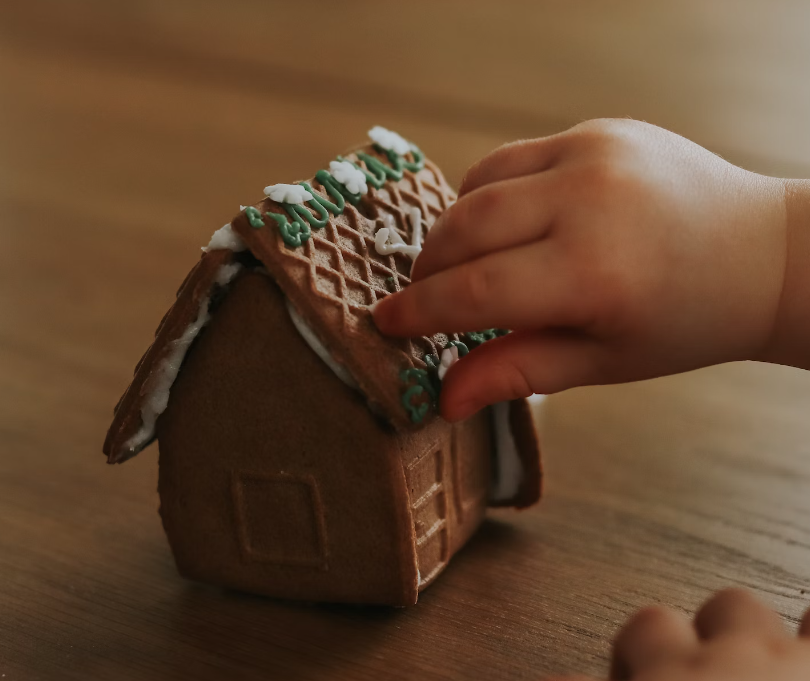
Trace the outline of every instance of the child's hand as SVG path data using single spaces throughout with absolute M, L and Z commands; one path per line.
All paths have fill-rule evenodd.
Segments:
M 743 171 L 682 137 L 647 124 L 624 119 L 587 122 L 557 136 L 506 145 L 471 168 L 461 186 L 460 199 L 437 222 L 413 268 L 413 283 L 402 292 L 384 300 L 375 308 L 375 321 L 384 334 L 407 336 L 497 327 L 515 330 L 509 336 L 493 340 L 471 353 L 448 372 L 442 394 L 442 412 L 449 421 L 464 418 L 490 403 L 537 393 L 551 393 L 580 385 L 628 381 L 679 372 L 715 363 L 761 357 L 769 345 L 780 302 L 786 264 L 785 182 Z
M 807 681 L 810 677 L 810 610 L 805 615 L 796 638 L 789 636 L 777 614 L 744 591 L 728 590 L 719 593 L 704 605 L 691 624 L 681 616 L 666 609 L 654 608 L 643 610 L 631 619 L 618 636 L 614 646 L 610 681 Z M 565 681 L 589 681 L 580 677 L 571 677 Z

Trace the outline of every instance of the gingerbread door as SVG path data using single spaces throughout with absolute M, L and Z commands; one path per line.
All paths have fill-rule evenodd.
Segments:
M 448 562 L 450 553 L 447 512 L 447 496 L 445 486 L 445 474 L 446 448 L 436 445 L 406 466 L 406 478 L 409 488 L 416 539 L 420 589 L 430 583 L 442 570 Z

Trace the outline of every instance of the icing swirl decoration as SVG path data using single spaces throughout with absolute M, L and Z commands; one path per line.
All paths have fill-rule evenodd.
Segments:
M 438 404 L 438 393 L 434 382 L 428 372 L 423 369 L 411 368 L 402 372 L 399 378 L 408 385 L 401 399 L 403 406 L 408 412 L 413 423 L 421 423 L 424 419 L 431 406 Z M 428 396 L 428 400 L 417 401 L 424 395 Z
M 381 228 L 375 235 L 375 249 L 379 255 L 388 255 L 399 252 L 407 255 L 415 260 L 421 251 L 421 212 L 419 208 L 413 207 L 409 215 L 412 223 L 412 243 L 407 245 L 396 229 L 393 216 L 389 215 L 384 216 L 385 227 Z
M 265 224 L 261 218 L 261 213 L 255 207 L 249 206 L 244 209 L 250 225 L 254 228 L 258 229 L 264 226 Z
M 414 423 L 418 424 L 423 421 L 430 408 L 438 409 L 439 399 L 443 381 L 449 369 L 461 358 L 471 352 L 467 344 L 457 340 L 450 340 L 438 357 L 432 354 L 425 355 L 424 359 L 427 369 L 412 368 L 401 373 L 400 378 L 406 386 L 402 399 L 402 403 Z M 475 347 L 488 341 L 510 333 L 505 329 L 489 329 L 479 332 L 470 332 L 463 334 L 471 343 Z M 427 399 L 422 398 L 423 392 Z
M 301 247 L 309 240 L 313 229 L 323 229 L 328 223 L 330 215 L 343 215 L 347 202 L 355 206 L 369 193 L 369 187 L 380 190 L 386 182 L 402 180 L 405 171 L 416 173 L 424 167 L 424 156 L 418 147 L 396 133 L 380 126 L 376 126 L 367 132 L 376 152 L 389 162 L 364 152 L 355 153 L 357 162 L 340 157 L 330 162 L 328 170 L 319 170 L 314 177 L 327 196 L 319 195 L 308 182 L 269 185 L 264 190 L 265 195 L 280 205 L 281 212 L 276 209 L 262 213 L 254 206 L 243 207 L 249 225 L 257 230 L 264 227 L 268 219 L 275 222 L 284 243 L 291 248 Z M 459 341 L 450 341 L 438 357 L 427 354 L 424 359 L 428 369 L 408 368 L 399 375 L 406 386 L 400 401 L 414 423 L 421 423 L 430 409 L 437 407 L 443 379 L 451 366 L 468 353 L 468 345 Z M 399 252 L 415 259 L 422 249 L 422 216 L 419 207 L 411 207 L 407 213 L 411 226 L 411 244 L 406 243 L 396 228 L 394 217 L 388 214 L 383 217 L 384 225 L 375 235 L 375 250 L 383 256 Z M 502 334 L 497 329 L 465 335 L 473 347 Z
M 276 223 L 283 240 L 288 247 L 295 248 L 302 246 L 311 236 L 311 229 L 321 229 L 328 223 L 329 213 L 339 215 L 344 212 L 346 200 L 353 205 L 358 205 L 363 196 L 367 194 L 369 185 L 379 190 L 387 180 L 402 180 L 404 169 L 416 173 L 424 167 L 424 156 L 418 148 L 397 134 L 378 126 L 369 131 L 376 150 L 388 158 L 389 166 L 376 157 L 358 151 L 357 158 L 364 164 L 365 168 L 339 157 L 330 163 L 330 169 L 317 171 L 315 178 L 323 187 L 329 198 L 318 195 L 308 183 L 270 185 L 263 190 L 267 196 L 281 205 L 285 213 L 268 212 L 264 214 Z M 245 211 L 251 226 L 257 229 L 264 226 L 261 213 L 255 207 L 246 207 Z M 403 156 L 408 153 L 412 156 L 412 162 Z
M 488 341 L 507 334 L 510 332 L 504 329 L 488 329 L 478 332 L 466 332 L 464 335 L 470 345 L 474 348 Z

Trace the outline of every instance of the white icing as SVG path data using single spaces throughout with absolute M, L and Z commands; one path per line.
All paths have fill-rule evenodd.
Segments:
M 313 199 L 312 194 L 300 185 L 288 184 L 277 184 L 265 187 L 264 192 L 270 199 L 281 203 L 298 204 L 302 204 Z
M 412 244 L 415 248 L 419 248 L 421 252 L 422 244 L 422 233 L 421 224 L 422 226 L 421 211 L 419 208 L 414 206 L 410 209 L 409 213 L 412 229 Z
M 442 351 L 440 360 L 440 364 L 437 371 L 439 380 L 443 380 L 449 368 L 459 360 L 458 347 L 453 345 Z
M 506 501 L 513 498 L 518 492 L 523 476 L 523 469 L 514 437 L 511 429 L 509 416 L 510 412 L 510 402 L 502 402 L 491 406 L 495 430 L 496 448 L 496 467 L 493 486 L 490 491 L 490 500 L 496 502 Z
M 367 132 L 370 139 L 384 149 L 391 150 L 400 155 L 407 153 L 411 150 L 411 144 L 397 133 L 380 126 L 375 126 Z
M 168 355 L 164 357 L 151 374 L 145 387 L 147 391 L 142 402 L 141 411 L 142 424 L 138 431 L 124 444 L 123 448 L 126 455 L 134 455 L 154 438 L 156 420 L 165 410 L 168 404 L 170 392 L 189 347 L 202 329 L 210 320 L 209 308 L 210 298 L 206 297 L 201 301 L 196 319 L 186 328 L 181 337 L 172 342 Z M 215 279 L 216 284 L 224 286 L 230 282 L 241 268 L 239 263 L 221 266 Z
M 224 286 L 229 284 L 240 270 L 242 267 L 240 263 L 230 263 L 232 264 L 227 264 L 220 267 L 214 280 L 217 285 Z
M 379 255 L 387 255 L 398 252 L 404 253 L 415 260 L 421 251 L 421 226 L 417 229 L 413 229 L 412 244 L 406 244 L 396 229 L 393 216 L 389 214 L 385 214 L 383 218 L 386 226 L 377 231 L 375 237 L 375 249 Z M 414 208 L 409 214 L 413 222 L 414 214 L 413 210 L 417 212 L 415 224 L 420 224 L 421 214 L 418 208 Z
M 311 328 L 303 319 L 288 299 L 287 302 L 287 309 L 293 324 L 303 339 L 325 364 L 334 372 L 336 376 L 348 386 L 357 390 L 358 385 L 348 370 L 336 361 Z
M 348 161 L 330 161 L 329 172 L 335 180 L 344 185 L 350 193 L 363 195 L 368 192 L 367 179 L 363 172 Z
M 201 249 L 205 252 L 213 250 L 230 250 L 234 252 L 238 252 L 246 250 L 247 246 L 239 236 L 233 232 L 230 224 L 226 224 L 221 228 L 214 232 L 208 245 Z

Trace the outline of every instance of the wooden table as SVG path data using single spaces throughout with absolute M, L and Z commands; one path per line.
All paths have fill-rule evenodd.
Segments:
M 667 2 L 442 2 L 272 4 L 264 0 L 6 1 L 0 13 L 0 679 L 21 679 L 532 679 L 556 671 L 604 672 L 611 636 L 634 608 L 660 602 L 691 613 L 711 591 L 727 585 L 747 585 L 794 623 L 810 599 L 810 376 L 765 365 L 733 365 L 635 385 L 575 390 L 551 398 L 537 410 L 547 464 L 547 495 L 542 505 L 525 513 L 496 512 L 415 608 L 403 609 L 295 605 L 207 588 L 178 578 L 157 515 L 155 449 L 120 467 L 105 467 L 100 448 L 114 405 L 177 287 L 210 234 L 269 183 L 305 177 L 377 122 L 418 141 L 456 183 L 471 162 L 505 140 L 548 133 L 593 116 L 634 116 L 669 127 L 754 170 L 801 177 L 810 173 L 809 5 L 803 0 L 671 0 Z

